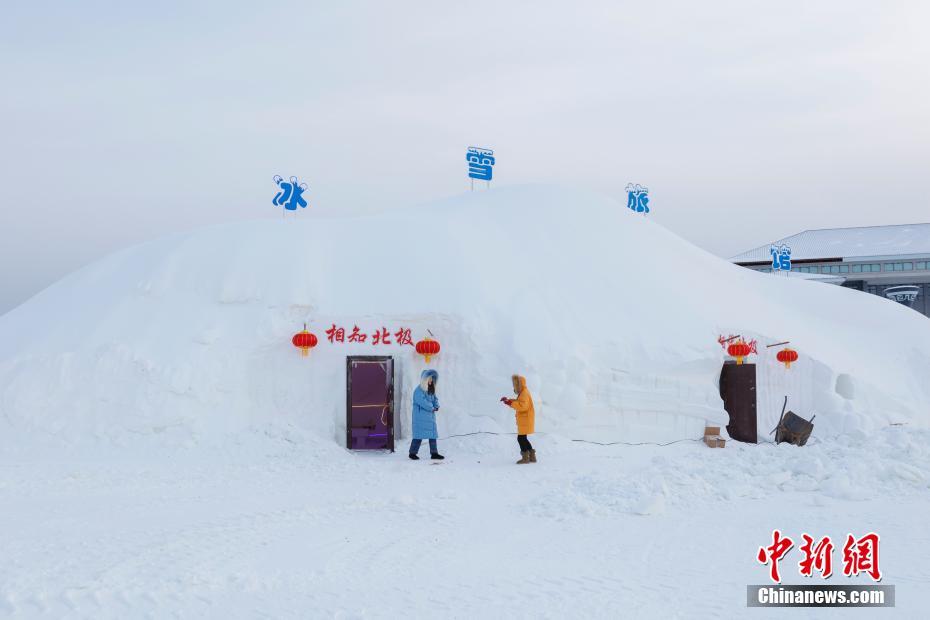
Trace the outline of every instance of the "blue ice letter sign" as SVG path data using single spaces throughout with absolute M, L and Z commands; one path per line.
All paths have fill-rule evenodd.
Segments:
M 638 184 L 629 184 L 625 187 L 628 194 L 628 208 L 639 213 L 649 213 L 650 210 L 648 206 L 649 198 L 648 193 L 649 189 Z
M 273 199 L 274 206 L 283 206 L 285 209 L 295 211 L 299 205 L 302 209 L 308 206 L 307 202 L 303 197 L 303 193 L 308 187 L 306 183 L 298 183 L 297 177 L 292 176 L 289 181 L 284 181 L 281 176 L 275 174 L 274 181 L 278 186 L 279 190 Z
M 488 181 L 492 180 L 492 168 L 495 163 L 495 159 L 493 156 L 493 150 L 476 147 L 469 147 L 467 151 L 467 159 L 469 170 L 468 176 L 472 179 L 483 180 Z
M 781 246 L 772 246 L 770 249 L 770 253 L 772 257 L 772 267 L 773 271 L 791 271 L 791 249 L 786 245 Z

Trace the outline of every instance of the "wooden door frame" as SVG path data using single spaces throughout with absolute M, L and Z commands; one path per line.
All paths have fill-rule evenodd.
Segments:
M 395 452 L 395 422 L 394 417 L 395 401 L 395 361 L 393 356 L 377 356 L 359 355 L 359 356 L 346 356 L 346 448 L 351 450 L 351 422 L 352 418 L 351 393 L 352 362 L 368 362 L 372 363 L 390 361 L 390 384 L 388 398 L 389 439 L 388 444 L 390 452 Z

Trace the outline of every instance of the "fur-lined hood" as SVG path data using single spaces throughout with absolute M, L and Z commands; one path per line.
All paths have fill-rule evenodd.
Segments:
M 426 392 L 428 388 L 428 381 L 431 377 L 435 383 L 433 384 L 438 386 L 438 374 L 436 370 L 430 369 L 425 369 L 421 374 L 420 387 Z

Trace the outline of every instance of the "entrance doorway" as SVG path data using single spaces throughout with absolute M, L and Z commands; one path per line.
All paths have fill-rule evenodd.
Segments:
M 740 365 L 728 360 L 722 368 L 719 385 L 720 393 L 725 409 L 729 414 L 729 423 L 726 428 L 731 438 L 738 441 L 753 443 L 757 443 L 756 364 L 745 363 Z
M 392 357 L 368 356 L 347 356 L 347 417 L 346 421 L 347 439 L 347 448 L 355 450 L 394 450 L 394 366 Z

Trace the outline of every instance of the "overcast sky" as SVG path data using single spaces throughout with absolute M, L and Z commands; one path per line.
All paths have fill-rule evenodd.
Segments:
M 464 148 L 475 143 L 496 151 L 495 185 L 553 181 L 590 188 L 624 199 L 628 181 L 649 186 L 653 219 L 713 253 L 728 256 L 802 229 L 930 221 L 930 2 L 651 2 L 331 2 L 44 2 L 40 0 L 5 5 L 0 35 L 0 314 L 67 273 L 120 247 L 172 232 L 230 220 L 281 216 L 271 205 L 273 174 L 297 175 L 309 182 L 312 208 L 327 212 L 355 211 L 430 200 L 466 191 Z

